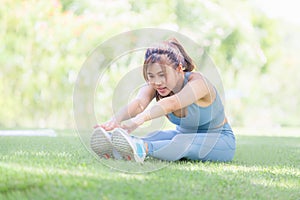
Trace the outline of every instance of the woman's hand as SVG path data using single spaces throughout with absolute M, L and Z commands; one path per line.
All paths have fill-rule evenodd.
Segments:
M 107 131 L 109 131 L 113 130 L 113 129 L 121 126 L 119 122 L 114 118 L 113 118 L 108 121 L 100 125 L 97 125 L 93 127 L 95 128 L 100 127 Z

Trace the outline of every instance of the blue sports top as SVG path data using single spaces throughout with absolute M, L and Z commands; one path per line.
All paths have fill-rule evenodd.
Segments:
M 190 130 L 200 132 L 207 132 L 208 130 L 212 130 L 217 128 L 221 125 L 225 118 L 224 107 L 219 95 L 215 87 L 214 86 L 215 93 L 216 91 L 216 96 L 214 100 L 209 106 L 203 107 L 198 105 L 194 103 L 188 106 L 187 107 L 187 115 L 184 117 L 178 117 L 176 116 L 172 113 L 167 114 L 168 119 L 174 124 L 176 124 L 178 129 Z M 191 73 L 192 72 L 186 72 L 185 75 L 184 84 L 185 86 L 188 81 L 188 79 Z

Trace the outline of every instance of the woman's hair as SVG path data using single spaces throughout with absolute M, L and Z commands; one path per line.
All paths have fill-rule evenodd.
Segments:
M 146 50 L 144 63 L 143 68 L 143 75 L 145 80 L 148 80 L 147 73 L 147 68 L 151 65 L 155 63 L 157 63 L 161 65 L 162 66 L 167 66 L 165 65 L 171 66 L 175 69 L 181 64 L 184 72 L 189 72 L 195 69 L 195 65 L 193 61 L 189 55 L 186 52 L 182 45 L 174 38 L 171 38 L 167 40 L 160 43 L 154 47 L 151 47 Z M 157 100 L 161 98 L 157 92 L 156 97 Z
M 164 65 L 171 65 L 175 69 L 181 64 L 184 72 L 189 72 L 195 69 L 195 65 L 193 61 L 189 55 L 188 55 L 183 47 L 175 38 L 171 38 L 159 44 L 154 47 L 151 47 L 146 50 L 144 63 L 143 68 L 143 74 L 146 81 L 147 79 L 147 67 L 152 64 L 156 63 Z

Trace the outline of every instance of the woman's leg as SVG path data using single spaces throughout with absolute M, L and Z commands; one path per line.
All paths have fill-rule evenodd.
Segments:
M 165 146 L 171 142 L 171 141 L 179 132 L 175 130 L 167 130 L 163 131 L 156 131 L 147 135 L 146 137 L 141 138 L 148 146 L 148 154 L 151 156 L 153 152 Z
M 227 134 L 221 133 L 223 134 L 215 133 L 208 133 L 206 134 L 197 134 L 195 137 L 195 141 L 191 144 L 190 148 L 186 151 L 183 157 L 194 160 L 211 161 L 221 161 L 223 162 L 230 161 L 233 159 L 235 152 L 235 138 L 233 134 Z
M 173 161 L 178 160 L 182 158 L 186 158 L 194 160 L 200 160 L 204 161 L 208 160 L 215 161 L 229 161 L 233 158 L 235 150 L 235 139 L 233 134 L 230 128 L 224 127 L 223 131 L 212 133 L 195 133 L 187 134 L 189 133 L 179 134 L 178 133 L 171 139 L 160 140 L 154 141 L 148 141 L 149 151 L 149 155 L 163 160 Z
M 166 140 L 170 140 L 176 135 L 180 133 L 179 131 L 175 130 L 167 130 L 163 131 L 156 131 L 149 134 L 145 137 L 141 138 L 142 139 L 145 141 L 155 141 Z

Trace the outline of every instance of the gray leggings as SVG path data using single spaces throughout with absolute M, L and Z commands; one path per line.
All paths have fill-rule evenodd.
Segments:
M 230 161 L 233 159 L 235 151 L 235 138 L 232 131 L 230 126 L 227 122 L 223 127 L 217 130 L 206 133 L 189 133 L 188 130 L 178 127 L 177 126 L 177 130 L 171 130 L 157 131 L 152 133 L 141 139 L 148 144 L 148 155 L 162 160 L 173 161 L 185 158 L 193 160 L 210 161 L 221 161 L 223 162 Z

